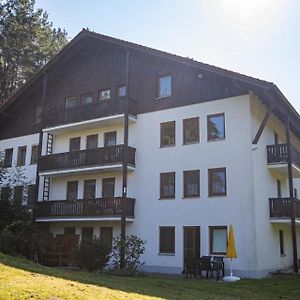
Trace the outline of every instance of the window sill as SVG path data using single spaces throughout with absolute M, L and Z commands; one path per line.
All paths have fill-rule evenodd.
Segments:
M 183 146 L 190 145 L 200 144 L 200 141 L 196 141 L 198 142 L 194 142 L 184 143 L 182 144 Z
M 217 194 L 215 195 L 209 195 L 206 197 L 211 198 L 223 197 L 227 197 L 227 194 Z
M 156 97 L 153 99 L 158 100 L 160 100 L 168 98 L 172 97 L 170 96 L 172 95 L 167 95 L 165 96 Z
M 170 148 L 175 147 L 175 144 L 171 144 L 173 145 L 163 145 L 162 147 L 162 144 L 159 148 L 161 149 L 166 148 Z
M 287 256 L 285 255 L 287 254 L 280 254 L 280 258 L 281 256 L 282 258 Z
M 212 142 L 223 141 L 227 140 L 224 138 L 219 138 L 221 139 L 217 139 L 207 140 L 207 142 Z
M 175 197 L 160 197 L 159 200 L 175 200 Z
M 213 253 L 208 254 L 211 256 L 226 256 L 226 252 L 215 252 Z
M 200 199 L 200 195 L 194 195 L 192 196 L 183 196 L 182 199 L 189 199 L 194 200 L 192 199 L 196 200 Z
M 175 256 L 175 253 L 158 253 L 159 256 Z

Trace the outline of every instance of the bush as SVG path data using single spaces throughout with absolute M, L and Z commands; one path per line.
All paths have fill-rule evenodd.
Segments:
M 92 240 L 83 240 L 76 250 L 75 253 L 75 262 L 80 269 L 85 269 L 91 272 L 97 270 L 102 270 L 107 263 L 110 257 L 109 256 L 110 248 L 99 238 Z
M 135 273 L 138 267 L 144 264 L 144 262 L 140 262 L 140 256 L 144 253 L 145 249 L 144 245 L 145 245 L 146 242 L 134 235 L 127 235 L 125 241 L 125 265 L 124 267 L 125 271 L 128 271 L 132 273 Z M 112 262 L 115 269 L 120 269 L 120 255 L 122 242 L 120 236 L 113 238 L 112 255 Z

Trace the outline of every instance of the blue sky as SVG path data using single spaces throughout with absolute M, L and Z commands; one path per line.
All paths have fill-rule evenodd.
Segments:
M 96 32 L 126 40 L 161 50 L 192 58 L 196 60 L 228 69 L 275 83 L 300 113 L 300 1 L 294 0 L 162 0 L 109 0 L 36 0 L 36 7 L 46 10 L 55 27 L 61 27 L 66 29 L 71 39 L 83 28 L 88 28 Z

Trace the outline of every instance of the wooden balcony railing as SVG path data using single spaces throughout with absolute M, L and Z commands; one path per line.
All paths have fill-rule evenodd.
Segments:
M 277 144 L 273 145 L 268 145 L 267 148 L 267 163 L 270 164 L 284 164 L 288 163 L 288 149 L 289 145 L 287 144 Z M 300 166 L 300 154 L 293 146 L 289 146 L 291 147 L 291 158 L 292 162 Z
M 269 199 L 270 211 L 270 217 L 273 218 L 290 218 L 292 214 L 292 205 L 294 205 L 295 213 L 295 218 L 300 218 L 300 200 L 296 199 L 288 198 L 271 198 Z
M 54 110 L 47 112 L 43 115 L 42 122 L 43 128 L 47 128 L 59 125 L 78 122 L 106 117 L 120 114 L 124 114 L 125 110 L 125 97 L 118 97 L 112 99 L 102 100 L 95 103 L 88 104 L 66 109 L 60 109 Z M 130 115 L 136 116 L 137 112 L 137 104 L 135 100 L 129 99 L 128 104 L 128 111 Z
M 74 200 L 42 201 L 36 203 L 36 207 L 35 214 L 36 218 L 59 217 L 96 217 L 94 216 L 103 217 L 121 217 L 122 211 L 121 209 L 122 205 L 122 197 L 116 197 L 114 198 L 106 198 L 86 199 Z M 134 209 L 135 199 L 131 198 L 125 198 L 125 216 L 134 218 Z
M 118 164 L 122 163 L 124 158 L 124 145 L 117 145 L 115 146 L 111 146 L 103 147 L 92 149 L 82 150 L 56 154 L 48 155 L 40 157 L 39 162 L 39 171 L 41 172 L 54 170 L 73 169 L 84 167 L 99 166 Z M 136 149 L 132 147 L 128 147 L 127 156 L 128 165 L 135 166 L 135 153 Z

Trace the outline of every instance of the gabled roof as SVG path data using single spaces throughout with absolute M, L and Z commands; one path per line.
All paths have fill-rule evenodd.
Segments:
M 277 112 L 281 112 L 281 119 L 285 118 L 286 114 L 288 114 L 292 122 L 291 128 L 297 135 L 300 139 L 300 115 L 290 103 L 274 83 L 258 79 L 225 69 L 196 61 L 192 59 L 180 56 L 137 44 L 89 31 L 89 30 L 84 29 L 74 38 L 39 71 L 30 78 L 0 109 L 0 113 L 5 114 L 5 110 L 51 67 L 60 60 L 60 58 L 68 53 L 79 43 L 84 39 L 89 38 L 107 42 L 127 49 L 131 49 L 170 60 L 190 65 L 205 71 L 230 78 L 241 84 L 250 90 L 253 90 L 259 97 L 267 98 L 269 99 L 262 99 L 268 107 L 275 100 L 277 105 L 278 103 Z

